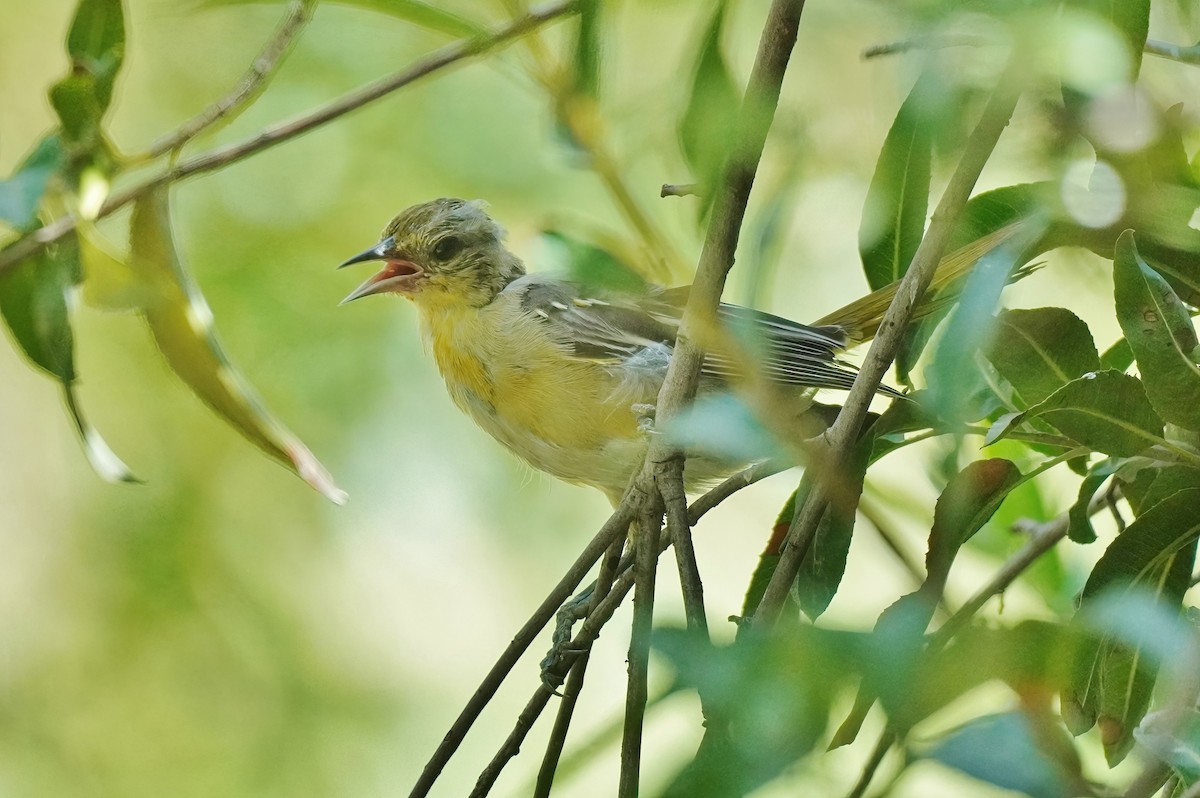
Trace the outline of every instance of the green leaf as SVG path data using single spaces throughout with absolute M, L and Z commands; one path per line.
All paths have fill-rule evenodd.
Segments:
M 457 38 L 470 38 L 487 33 L 486 27 L 460 15 L 423 0 L 323 0 L 323 2 L 350 6 L 391 16 L 425 29 Z M 284 0 L 205 0 L 204 5 L 215 6 L 280 3 Z
M 1027 715 L 1016 712 L 976 718 L 948 734 L 923 755 L 988 784 L 1038 798 L 1064 798 L 1069 794 L 1068 785 L 1056 763 L 1048 757 Z
M 826 610 L 836 594 L 844 575 L 858 507 L 863 489 L 866 469 L 872 452 L 872 440 L 868 437 L 859 441 L 842 470 L 843 477 L 832 490 L 832 496 L 819 522 L 809 549 L 804 558 L 792 587 L 791 594 L 805 614 L 814 621 Z M 811 489 L 811 479 L 807 470 L 793 499 L 801 506 Z
M 90 149 L 100 144 L 100 122 L 111 101 L 114 81 L 123 61 L 125 46 L 124 14 L 121 0 L 80 0 L 67 40 L 67 49 L 72 61 L 70 73 L 51 88 L 50 99 L 62 123 L 64 137 L 69 143 L 81 145 L 83 149 Z
M 1126 339 L 1120 338 L 1105 351 L 1100 358 L 1101 368 L 1120 371 L 1127 371 L 1134 361 L 1133 351 Z
M 53 134 L 43 138 L 8 180 L 0 181 L 0 219 L 19 231 L 27 231 L 36 226 L 40 202 L 52 177 L 63 167 L 65 160 L 60 139 Z
M 1134 354 L 1151 404 L 1164 420 L 1194 430 L 1200 430 L 1200 366 L 1196 362 L 1198 340 L 1187 310 L 1165 280 L 1146 264 L 1138 254 L 1132 231 L 1126 230 L 1118 239 L 1114 261 L 1115 300 L 1118 320 Z
M 869 285 L 874 290 L 899 280 L 907 270 L 924 233 L 928 204 L 932 148 L 932 127 L 924 106 L 927 102 L 928 80 L 920 79 L 913 87 L 897 114 L 881 149 L 867 196 L 859 231 L 859 251 Z
M 962 545 L 985 525 L 1011 490 L 1022 482 L 1022 474 L 1014 463 L 1001 457 L 972 462 L 951 478 L 936 503 L 934 521 L 930 534 L 926 559 L 927 576 L 921 590 L 932 595 L 933 599 L 939 599 L 952 563 Z
M 0 277 L 0 312 L 17 343 L 25 354 L 36 366 L 61 382 L 68 411 L 71 416 L 90 463 L 99 476 L 108 481 L 138 481 L 84 418 L 75 393 L 76 372 L 73 360 L 73 336 L 68 310 L 67 295 L 81 279 L 77 242 L 71 235 L 56 244 L 38 251 Z
M 1028 406 L 1041 402 L 1065 384 L 1086 374 L 1100 369 L 1100 361 L 1088 327 L 1082 320 L 1064 308 L 1049 307 L 1030 310 L 1005 310 L 998 316 L 996 334 L 986 352 L 987 358 L 1001 375 L 1010 383 Z
M 1116 472 L 1122 462 L 1113 458 L 1107 458 L 1094 465 L 1081 482 L 1076 501 L 1068 511 L 1068 538 L 1077 543 L 1084 544 L 1094 542 L 1097 538 L 1090 521 L 1091 514 L 1090 509 L 1091 503 L 1103 483 Z
M 706 199 L 711 199 L 712 192 L 710 188 L 716 184 L 726 157 L 732 146 L 741 96 L 738 87 L 721 51 L 720 45 L 726 6 L 725 0 L 720 0 L 702 39 L 693 73 L 693 80 L 686 108 L 679 125 L 679 134 L 685 159 Z
M 173 370 L 205 403 L 261 449 L 291 469 L 330 500 L 341 503 L 346 496 L 304 444 L 268 413 L 256 393 L 228 360 L 214 333 L 211 311 L 177 252 L 170 221 L 167 190 L 160 188 L 141 197 L 135 205 L 131 226 L 130 266 L 150 292 L 143 310 L 157 345 Z
M 1146 397 L 1145 389 L 1137 378 L 1115 371 L 1100 371 L 1071 381 L 1037 405 L 1021 413 L 1008 414 L 997 421 L 989 431 L 984 443 L 991 443 L 1007 435 L 1022 422 L 1041 418 L 1070 438 L 1096 451 L 1118 456 L 1133 456 L 1156 444 L 1162 443 L 1163 424 Z
M 1132 731 L 1148 708 L 1159 665 L 1181 641 L 1172 625 L 1190 582 L 1200 524 L 1195 508 L 1200 507 L 1200 488 L 1176 492 L 1143 512 L 1116 538 L 1093 569 L 1083 590 L 1081 610 L 1094 626 L 1099 624 L 1104 635 L 1090 657 L 1081 662 L 1070 689 L 1064 693 L 1064 705 L 1076 734 L 1099 722 L 1105 753 L 1111 765 L 1121 760 L 1132 745 Z

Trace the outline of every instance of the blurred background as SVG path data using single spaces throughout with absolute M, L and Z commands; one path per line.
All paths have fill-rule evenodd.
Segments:
M 608 515 L 600 493 L 563 484 L 523 467 L 454 408 L 418 338 L 413 307 L 392 299 L 336 306 L 364 275 L 334 272 L 335 264 L 375 243 L 385 222 L 409 204 L 440 196 L 484 197 L 520 255 L 536 269 L 556 265 L 539 231 L 551 227 L 631 237 L 604 188 L 557 132 L 552 103 L 527 73 L 528 51 L 519 44 L 439 73 L 317 131 L 228 168 L 173 187 L 174 218 L 182 252 L 210 302 L 224 347 L 278 415 L 313 449 L 351 498 L 337 508 L 260 453 L 211 413 L 167 370 L 140 318 L 77 307 L 75 318 L 82 397 L 91 419 L 145 485 L 106 485 L 90 470 L 62 408 L 58 386 L 29 368 L 15 347 L 0 344 L 0 794 L 17 796 L 386 796 L 406 794 L 420 768 L 500 650 Z M 918 67 L 905 57 L 863 60 L 864 48 L 904 38 L 910 21 L 883 2 L 810 0 L 727 297 L 799 320 L 815 318 L 866 292 L 857 249 L 858 226 L 876 154 Z M 700 251 L 694 198 L 658 199 L 660 183 L 689 181 L 675 131 L 706 15 L 686 0 L 605 3 L 604 112 L 612 150 L 637 201 L 689 264 Z M 282 5 L 129 0 L 128 47 L 109 123 L 117 147 L 135 153 L 229 90 L 276 27 Z M 382 14 L 325 2 L 266 94 L 230 126 L 195 142 L 192 153 L 241 139 L 406 65 L 451 39 Z M 8 1 L 0 38 L 0 174 L 8 175 L 55 120 L 44 90 L 69 67 L 62 45 L 76 4 L 72 0 Z M 747 580 L 797 474 L 789 471 L 746 490 L 708 516 L 697 529 L 697 550 L 716 637 L 728 641 Z M 567 797 L 612 794 L 629 618 L 623 613 L 604 631 L 568 747 L 559 793 Z M 948 452 L 934 443 L 898 454 L 870 480 L 867 497 L 896 526 L 904 553 L 918 563 Z M 881 539 L 863 531 L 854 539 L 846 581 L 824 624 L 861 630 L 914 581 Z M 1101 350 L 1117 335 L 1105 262 L 1078 254 L 1066 270 L 1048 269 L 1011 290 L 1012 306 L 1064 302 L 1090 323 Z M 452 762 L 434 795 L 464 795 L 536 685 L 541 639 Z M 1011 500 L 953 574 L 948 596 L 960 602 L 1019 541 L 1005 527 L 1020 515 L 1047 519 L 1073 501 L 1073 492 L 1029 486 Z M 646 763 L 647 794 L 687 760 L 701 732 L 695 697 L 676 694 L 650 710 Z M 1007 594 L 1006 618 L 1068 611 L 1094 552 L 1067 546 Z M 982 188 L 1045 177 L 1044 156 L 1029 146 L 1032 109 L 1024 108 L 985 174 Z M 867 753 L 860 743 L 761 791 L 762 796 L 843 792 Z M 740 80 L 748 73 L 767 2 L 731 3 L 724 48 Z M 914 767 L 896 795 L 986 794 L 984 788 L 931 764 Z M 528 795 L 549 723 L 544 718 L 494 794 Z M 1192 73 L 1148 57 L 1144 80 L 1171 95 L 1196 90 Z M 447 1 L 438 4 L 494 26 L 508 19 L 503 2 Z M 674 563 L 661 566 L 659 622 L 681 620 Z M 120 213 L 100 226 L 121 248 L 128 216 Z M 568 41 L 561 23 L 543 34 L 552 47 Z M 777 228 L 763 231 L 767 206 L 780 212 Z M 651 678 L 661 688 L 670 676 L 656 667 Z

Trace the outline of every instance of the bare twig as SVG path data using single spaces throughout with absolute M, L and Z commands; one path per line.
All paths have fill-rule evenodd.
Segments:
M 95 218 L 104 218 L 157 187 L 221 168 L 286 141 L 343 116 L 420 79 L 463 60 L 486 53 L 534 30 L 546 23 L 576 10 L 578 0 L 560 0 L 532 11 L 526 15 L 486 35 L 453 43 L 434 52 L 393 75 L 383 78 L 303 116 L 266 129 L 249 139 L 193 157 L 161 173 L 109 196 Z M 31 233 L 0 252 L 0 276 L 25 258 L 73 231 L 81 220 L 69 214 Z
M 698 184 L 692 183 L 686 184 L 662 184 L 660 191 L 660 198 L 672 197 L 695 196 L 699 196 Z
M 890 728 L 883 731 L 867 761 L 864 765 L 863 771 L 855 785 L 847 795 L 847 798 L 862 798 L 874 777 L 887 753 L 897 739 L 895 734 Z
M 769 460 L 755 464 L 728 478 L 692 502 L 688 512 L 688 523 L 694 527 L 701 517 L 738 491 L 768 477 L 788 469 L 792 465 L 783 461 Z
M 1165 763 L 1159 760 L 1155 760 L 1148 763 L 1144 769 L 1136 776 L 1122 798 L 1151 798 L 1166 783 L 1172 772 L 1170 767 Z M 1200 798 L 1200 793 L 1195 789 L 1191 789 L 1180 798 Z
M 457 718 L 428 762 L 410 794 L 410 798 L 418 798 L 427 794 L 445 766 L 479 715 L 522 655 L 558 609 L 571 595 L 586 574 L 606 550 L 625 533 L 636 512 L 636 507 L 629 501 L 619 506 L 560 581 L 517 633 L 493 666 Z
M 681 584 L 687 627 L 694 632 L 708 638 L 708 627 L 704 605 L 703 588 L 692 543 L 691 526 L 689 522 L 686 495 L 683 490 L 681 474 L 660 472 L 657 484 L 665 505 L 668 536 L 674 547 Z M 663 469 L 683 469 L 682 460 L 674 460 L 661 465 Z
M 811 493 L 795 514 L 780 561 L 755 614 L 755 625 L 766 627 L 775 623 L 828 502 L 830 487 L 838 477 L 847 454 L 857 438 L 871 400 L 885 372 L 893 361 L 914 308 L 927 288 L 964 206 L 981 172 L 1011 116 L 1019 95 L 1014 67 L 1011 63 L 1002 76 L 964 150 L 957 167 L 946 188 L 908 271 L 902 279 L 841 412 L 824 437 L 828 452 Z
M 1147 39 L 1144 48 L 1145 53 L 1193 65 L 1200 65 L 1200 44 L 1185 46 L 1153 39 Z
M 899 41 L 872 46 L 863 51 L 862 58 L 867 59 L 904 53 L 914 50 L 932 50 L 963 46 L 981 46 L 1002 44 L 1001 40 L 973 34 L 942 34 L 938 35 L 919 36 Z
M 590 651 L 583 651 L 572 666 L 562 693 L 562 698 L 533 793 L 533 798 L 548 798 L 563 749 L 576 704 L 581 693 Z M 593 611 L 607 595 L 610 590 L 620 562 L 624 538 L 619 538 L 609 548 L 602 562 L 593 590 L 589 608 Z
M 663 511 L 660 497 L 651 494 L 643 505 L 637 525 L 635 549 L 633 618 L 628 657 L 628 673 L 617 798 L 636 798 L 639 792 L 641 753 L 645 708 L 648 697 L 648 670 L 657 564 L 660 552 L 659 541 Z
M 286 58 L 301 32 L 310 20 L 316 4 L 314 0 L 291 0 L 284 18 L 273 35 L 231 92 L 215 102 L 168 134 L 157 140 L 144 155 L 135 157 L 134 161 L 149 160 L 180 148 L 197 135 L 219 121 L 228 120 L 235 111 L 244 107 L 258 95 Z

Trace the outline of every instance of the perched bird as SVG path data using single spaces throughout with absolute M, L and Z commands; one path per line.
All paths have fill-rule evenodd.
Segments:
M 419 311 L 421 329 L 455 404 L 497 440 L 534 467 L 569 482 L 597 487 L 617 503 L 633 472 L 640 466 L 647 446 L 645 424 L 666 373 L 686 297 L 686 289 L 652 289 L 636 294 L 588 287 L 552 276 L 526 273 L 521 261 L 504 246 L 502 229 L 486 213 L 482 202 L 442 198 L 407 208 L 387 224 L 380 242 L 341 265 L 380 260 L 385 266 L 342 301 L 391 292 L 412 300 Z M 780 387 L 794 403 L 796 418 L 801 419 L 816 388 L 849 389 L 856 371 L 836 358 L 847 343 L 847 332 L 839 326 L 810 326 L 739 306 L 721 304 L 718 321 L 757 342 L 755 366 L 748 368 L 735 351 L 710 347 L 703 365 L 699 393 L 711 392 L 752 371 Z M 684 478 L 691 489 L 729 473 L 737 465 L 688 453 Z

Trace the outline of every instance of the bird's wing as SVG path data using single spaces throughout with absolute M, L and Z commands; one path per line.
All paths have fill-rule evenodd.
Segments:
M 540 318 L 575 357 L 617 364 L 655 352 L 669 351 L 674 343 L 686 298 L 686 289 L 666 289 L 642 296 L 605 293 L 601 296 L 584 295 L 575 283 L 544 278 L 531 282 L 524 290 L 520 306 Z M 844 348 L 847 340 L 840 327 L 813 327 L 753 309 L 722 303 L 718 310 L 718 319 L 737 340 L 756 356 L 757 369 L 768 378 L 781 384 L 846 390 L 852 385 L 856 372 L 852 366 L 837 359 L 836 354 Z M 747 368 L 728 352 L 708 352 L 701 373 L 726 380 L 745 375 Z

